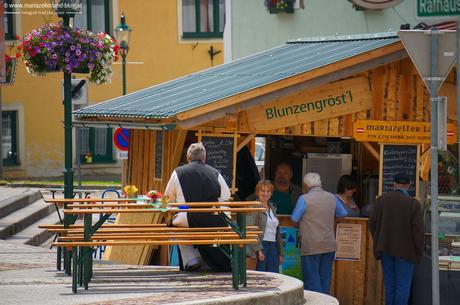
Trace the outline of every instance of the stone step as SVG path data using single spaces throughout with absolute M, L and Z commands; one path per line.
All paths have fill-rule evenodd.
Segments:
M 3 188 L 2 193 L 0 197 L 0 219 L 1 219 L 18 210 L 23 208 L 32 203 L 38 200 L 43 198 L 41 193 L 38 189 L 28 188 Z
M 19 244 L 24 244 L 34 246 L 38 246 L 42 244 L 55 235 L 51 233 L 45 229 L 41 229 L 37 227 L 40 225 L 51 224 L 59 224 L 60 222 L 59 218 L 56 212 L 54 212 L 34 223 L 17 233 L 11 236 L 6 239 L 7 241 Z
M 339 303 L 337 299 L 329 295 L 324 294 L 316 292 L 305 290 L 304 291 L 304 295 L 305 301 L 304 305 L 339 305 Z
M 36 222 L 54 212 L 56 211 L 53 205 L 45 203 L 43 199 L 39 200 L 34 202 L 12 213 L 7 216 L 0 219 L 0 239 L 5 239 L 17 233 Z

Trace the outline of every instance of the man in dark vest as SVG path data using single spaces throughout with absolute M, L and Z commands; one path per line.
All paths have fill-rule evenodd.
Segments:
M 394 176 L 394 191 L 386 193 L 377 198 L 375 205 L 370 209 L 369 229 L 374 241 L 374 255 L 376 259 L 381 259 L 385 291 L 385 305 L 400 305 L 407 304 L 411 287 L 414 264 L 421 259 L 424 243 L 424 229 L 423 218 L 420 205 L 418 201 L 410 196 L 408 192 L 410 181 L 408 174 L 400 173 Z
M 229 189 L 222 175 L 215 169 L 205 163 L 206 157 L 206 150 L 202 143 L 192 143 L 188 149 L 187 154 L 188 164 L 179 167 L 175 169 L 171 176 L 164 194 L 168 196 L 172 202 L 207 202 L 228 201 L 231 194 Z M 208 267 L 214 271 L 222 271 L 226 272 L 231 270 L 231 263 L 229 259 L 219 248 L 215 248 L 208 246 L 179 246 L 183 266 L 185 270 L 192 271 Z M 185 227 L 226 227 L 227 225 L 221 216 L 210 213 L 192 213 L 182 212 L 175 215 L 172 222 L 172 226 Z

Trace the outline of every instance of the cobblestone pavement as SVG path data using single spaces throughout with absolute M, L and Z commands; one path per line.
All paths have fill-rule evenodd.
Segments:
M 49 305 L 58 304 L 62 305 L 71 304 L 207 304 L 219 304 L 218 300 L 227 300 L 224 304 L 231 304 L 238 298 L 247 298 L 252 299 L 258 295 L 279 294 L 287 282 L 293 281 L 291 287 L 302 286 L 301 282 L 288 277 L 255 272 L 248 272 L 248 287 L 236 291 L 232 289 L 232 279 L 230 273 L 184 273 L 173 267 L 116 265 L 104 262 L 95 262 L 93 280 L 86 291 L 80 287 L 76 295 L 71 292 L 71 278 L 67 276 L 61 271 L 56 271 L 55 252 L 49 249 L 13 244 L 0 240 L 0 293 L 2 305 L 19 304 Z M 251 301 L 246 304 L 266 304 Z

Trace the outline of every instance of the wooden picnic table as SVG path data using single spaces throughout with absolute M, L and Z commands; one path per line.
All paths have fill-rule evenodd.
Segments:
M 257 238 L 251 239 L 247 238 L 246 213 L 266 211 L 258 201 L 246 202 L 207 202 L 185 203 L 173 203 L 164 209 L 151 204 L 126 204 L 136 199 L 113 199 L 90 198 L 85 199 L 49 199 L 45 201 L 65 205 L 64 212 L 65 216 L 83 215 L 84 223 L 81 241 L 64 242 L 58 243 L 67 247 L 71 247 L 74 259 L 73 267 L 72 286 L 73 291 L 77 292 L 77 279 L 81 278 L 81 283 L 87 288 L 92 275 L 92 246 L 103 245 L 163 245 L 180 244 L 184 245 L 191 244 L 210 244 L 210 239 L 201 240 L 196 239 L 171 241 L 173 240 L 157 241 L 141 240 L 146 237 L 135 240 L 124 240 L 120 237 L 121 241 L 107 240 L 107 234 L 104 241 L 99 241 L 101 237 L 97 235 L 100 228 L 112 213 L 162 213 L 170 216 L 175 213 L 188 212 L 213 213 L 222 217 L 227 224 L 232 228 L 235 234 L 234 238 L 221 239 L 215 243 L 222 244 L 232 244 L 232 250 L 231 256 L 232 262 L 233 289 L 238 289 L 239 284 L 246 286 L 246 251 L 245 244 L 255 242 Z M 92 219 L 92 214 L 101 214 L 99 220 L 93 224 Z M 232 212 L 236 213 L 236 223 L 225 213 Z M 70 274 L 70 261 L 65 265 L 67 273 Z M 78 256 L 76 247 L 81 247 L 81 254 Z M 78 265 L 75 261 L 79 256 L 81 261 Z M 93 240 L 91 236 L 95 236 L 98 240 Z M 175 238 L 173 233 L 170 238 Z M 250 237 L 256 236 L 251 233 Z M 96 202 L 107 202 L 100 204 Z

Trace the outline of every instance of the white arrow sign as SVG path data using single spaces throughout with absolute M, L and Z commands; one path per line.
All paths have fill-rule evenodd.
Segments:
M 406 30 L 408 31 L 398 31 L 398 34 L 403 44 L 429 91 L 430 91 L 430 81 L 437 81 L 438 84 L 437 89 L 438 90 L 452 68 L 456 60 L 456 31 L 448 31 L 450 30 L 439 31 Z M 431 75 L 431 37 L 432 33 L 436 33 L 432 35 L 438 35 L 438 60 L 437 75 Z

